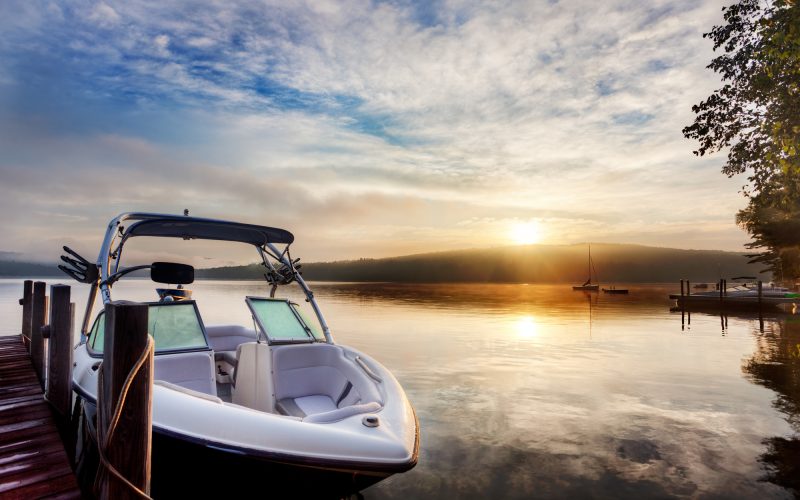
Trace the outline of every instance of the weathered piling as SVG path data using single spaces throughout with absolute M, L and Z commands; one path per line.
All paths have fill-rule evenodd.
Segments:
M 57 413 L 57 419 L 63 424 L 69 417 L 70 413 L 72 388 L 71 383 L 72 356 L 73 310 L 70 300 L 70 286 L 58 284 L 50 286 L 50 315 L 49 326 L 44 330 L 48 344 L 48 361 L 46 398 Z
M 761 310 L 762 306 L 763 287 L 763 283 L 759 280 L 757 284 L 758 296 L 758 301 L 759 311 Z
M 98 442 L 102 461 L 99 494 L 100 499 L 118 499 L 139 498 L 139 494 L 132 486 L 149 495 L 151 466 L 150 455 L 151 445 L 153 356 L 152 341 L 147 332 L 148 310 L 147 304 L 113 303 L 105 306 L 105 340 L 103 361 L 100 375 L 102 382 L 98 390 Z M 130 385 L 126 387 L 126 379 L 130 373 L 134 373 Z M 130 485 L 116 476 L 114 471 L 129 481 Z
M 687 278 L 686 283 L 686 294 L 687 296 L 691 296 L 691 289 L 690 282 Z
M 33 290 L 33 280 L 25 280 L 23 287 L 23 296 L 19 301 L 19 303 L 22 307 L 22 321 L 21 332 L 23 343 L 28 350 L 30 349 L 31 329 L 31 314 Z
M 44 387 L 45 379 L 44 367 L 46 352 L 46 339 L 43 337 L 41 329 L 45 325 L 47 310 L 47 298 L 45 294 L 46 283 L 38 281 L 33 284 L 33 297 L 31 309 L 31 329 L 30 352 L 33 365 L 41 386 Z
M 682 300 L 684 296 L 684 281 L 682 278 L 680 281 L 680 293 Z

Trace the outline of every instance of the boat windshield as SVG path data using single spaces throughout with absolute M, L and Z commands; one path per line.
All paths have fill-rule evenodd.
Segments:
M 208 347 L 203 325 L 194 301 L 148 303 L 148 331 L 154 338 L 156 352 L 163 352 L 184 350 L 203 349 Z M 103 352 L 105 319 L 104 311 L 101 311 L 92 328 L 88 342 L 93 351 Z
M 258 327 L 266 336 L 269 343 L 305 343 L 325 340 L 324 335 L 315 323 L 309 321 L 305 315 L 300 311 L 296 304 L 284 299 L 274 299 L 255 297 L 247 297 L 246 301 L 252 313 Z

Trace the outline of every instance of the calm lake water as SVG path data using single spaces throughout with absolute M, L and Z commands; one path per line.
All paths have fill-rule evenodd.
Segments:
M 672 311 L 666 295 L 677 287 L 632 285 L 629 297 L 574 292 L 566 285 L 422 285 L 317 283 L 313 287 L 337 341 L 367 352 L 394 372 L 416 409 L 423 433 L 419 465 L 409 473 L 394 476 L 363 492 L 365 499 L 406 498 L 628 498 L 657 497 L 732 498 L 787 498 L 793 492 L 779 485 L 798 485 L 800 412 L 800 317 L 785 315 L 764 318 L 693 313 L 689 318 Z M 251 323 L 243 296 L 266 294 L 264 285 L 254 282 L 200 282 L 192 286 L 205 323 Z M 19 333 L 21 280 L 0 280 L 0 334 Z M 115 297 L 154 301 L 154 283 L 135 280 L 117 285 Z M 73 292 L 81 317 L 86 295 L 85 285 L 74 285 Z

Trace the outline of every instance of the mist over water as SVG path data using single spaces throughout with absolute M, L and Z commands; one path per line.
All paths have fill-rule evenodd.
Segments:
M 800 427 L 800 323 L 794 315 L 767 316 L 762 327 L 757 317 L 693 313 L 688 317 L 671 311 L 667 294 L 677 287 L 631 285 L 628 297 L 574 292 L 566 285 L 423 285 L 315 283 L 313 287 L 336 341 L 366 352 L 388 367 L 403 385 L 419 417 L 422 434 L 419 464 L 410 472 L 394 476 L 362 492 L 367 499 L 406 498 L 626 498 L 663 497 L 790 498 L 798 447 L 795 438 Z M 266 286 L 256 282 L 199 282 L 191 286 L 205 323 L 252 323 L 243 296 L 268 294 Z M 0 279 L 0 334 L 18 334 L 22 281 Z M 156 300 L 153 282 L 133 279 L 115 286 L 115 299 Z M 85 304 L 86 286 L 72 286 L 79 321 Z

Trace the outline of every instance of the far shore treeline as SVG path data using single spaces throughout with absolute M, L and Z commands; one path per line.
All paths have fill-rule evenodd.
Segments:
M 537 245 L 441 252 L 389 258 L 316 263 L 303 263 L 301 270 L 305 279 L 319 281 L 341 281 L 435 283 L 457 282 L 518 283 L 581 283 L 589 278 L 588 245 L 578 245 Z M 721 278 L 729 279 L 736 276 L 757 276 L 765 281 L 771 280 L 770 274 L 759 274 L 763 266 L 747 263 L 748 257 L 742 253 L 702 250 L 685 250 L 622 244 L 592 244 L 592 258 L 597 274 L 593 279 L 605 284 L 639 282 L 644 283 L 675 282 L 684 278 L 697 282 L 714 282 Z M 198 269 L 196 275 L 197 279 L 238 280 L 263 278 L 263 267 L 258 264 L 240 266 Z M 63 276 L 54 263 L 46 264 L 0 261 L 0 277 L 36 277 Z

